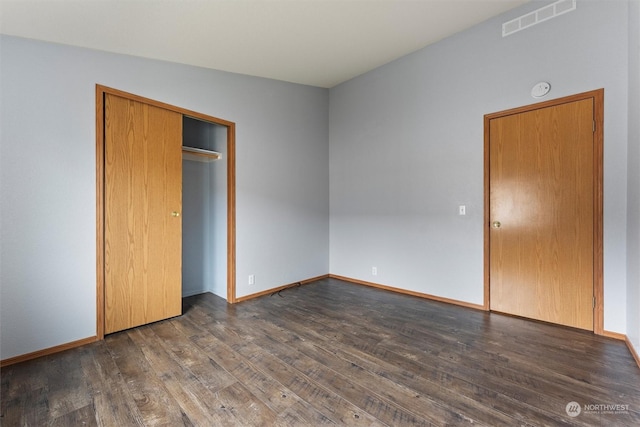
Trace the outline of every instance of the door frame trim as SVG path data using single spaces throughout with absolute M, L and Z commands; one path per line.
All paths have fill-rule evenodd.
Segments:
M 236 303 L 236 208 L 235 123 L 222 119 L 157 101 L 101 85 L 96 84 L 96 249 L 96 331 L 97 339 L 100 340 L 104 338 L 105 309 L 104 304 L 105 280 L 104 276 L 105 262 L 104 250 L 105 241 L 104 228 L 105 220 L 104 213 L 105 181 L 104 174 L 105 148 L 104 133 L 105 127 L 104 104 L 105 94 L 109 94 L 140 102 L 179 113 L 183 115 L 224 126 L 227 128 L 227 151 L 226 155 L 227 169 L 227 302 Z
M 593 288 L 595 303 L 593 310 L 593 332 L 598 335 L 604 335 L 604 327 L 603 252 L 603 171 L 604 115 L 604 88 L 586 92 L 488 114 L 484 115 L 484 302 L 483 306 L 485 311 L 490 311 L 490 171 L 490 120 L 506 116 L 588 99 L 593 99 L 595 128 L 594 133 L 594 150 L 593 215 L 594 245 L 593 273 L 594 281 Z

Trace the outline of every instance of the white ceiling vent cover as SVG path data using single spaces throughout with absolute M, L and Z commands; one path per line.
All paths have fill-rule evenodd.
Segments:
M 543 7 L 514 19 L 502 24 L 502 36 L 504 37 L 545 21 L 556 17 L 576 9 L 576 0 L 559 0 L 554 3 Z

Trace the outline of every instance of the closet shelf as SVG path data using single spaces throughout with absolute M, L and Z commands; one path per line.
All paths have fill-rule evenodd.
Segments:
M 185 146 L 182 146 L 183 159 L 188 160 L 202 162 L 211 162 L 222 158 L 221 153 L 214 151 Z

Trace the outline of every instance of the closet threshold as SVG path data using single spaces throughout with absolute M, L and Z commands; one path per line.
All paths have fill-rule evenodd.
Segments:
M 205 162 L 211 162 L 219 159 L 222 157 L 221 153 L 214 151 L 185 146 L 182 146 L 183 159 L 192 161 Z

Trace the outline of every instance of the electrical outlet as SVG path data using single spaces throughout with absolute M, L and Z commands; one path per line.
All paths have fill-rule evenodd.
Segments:
M 466 215 L 466 206 L 464 205 L 460 205 L 459 208 L 459 215 L 463 216 Z
M 372 275 L 375 276 L 378 274 L 377 267 L 373 266 L 375 267 L 372 267 Z
M 250 285 L 254 285 L 255 283 L 255 276 L 252 274 L 248 276 L 248 284 Z

